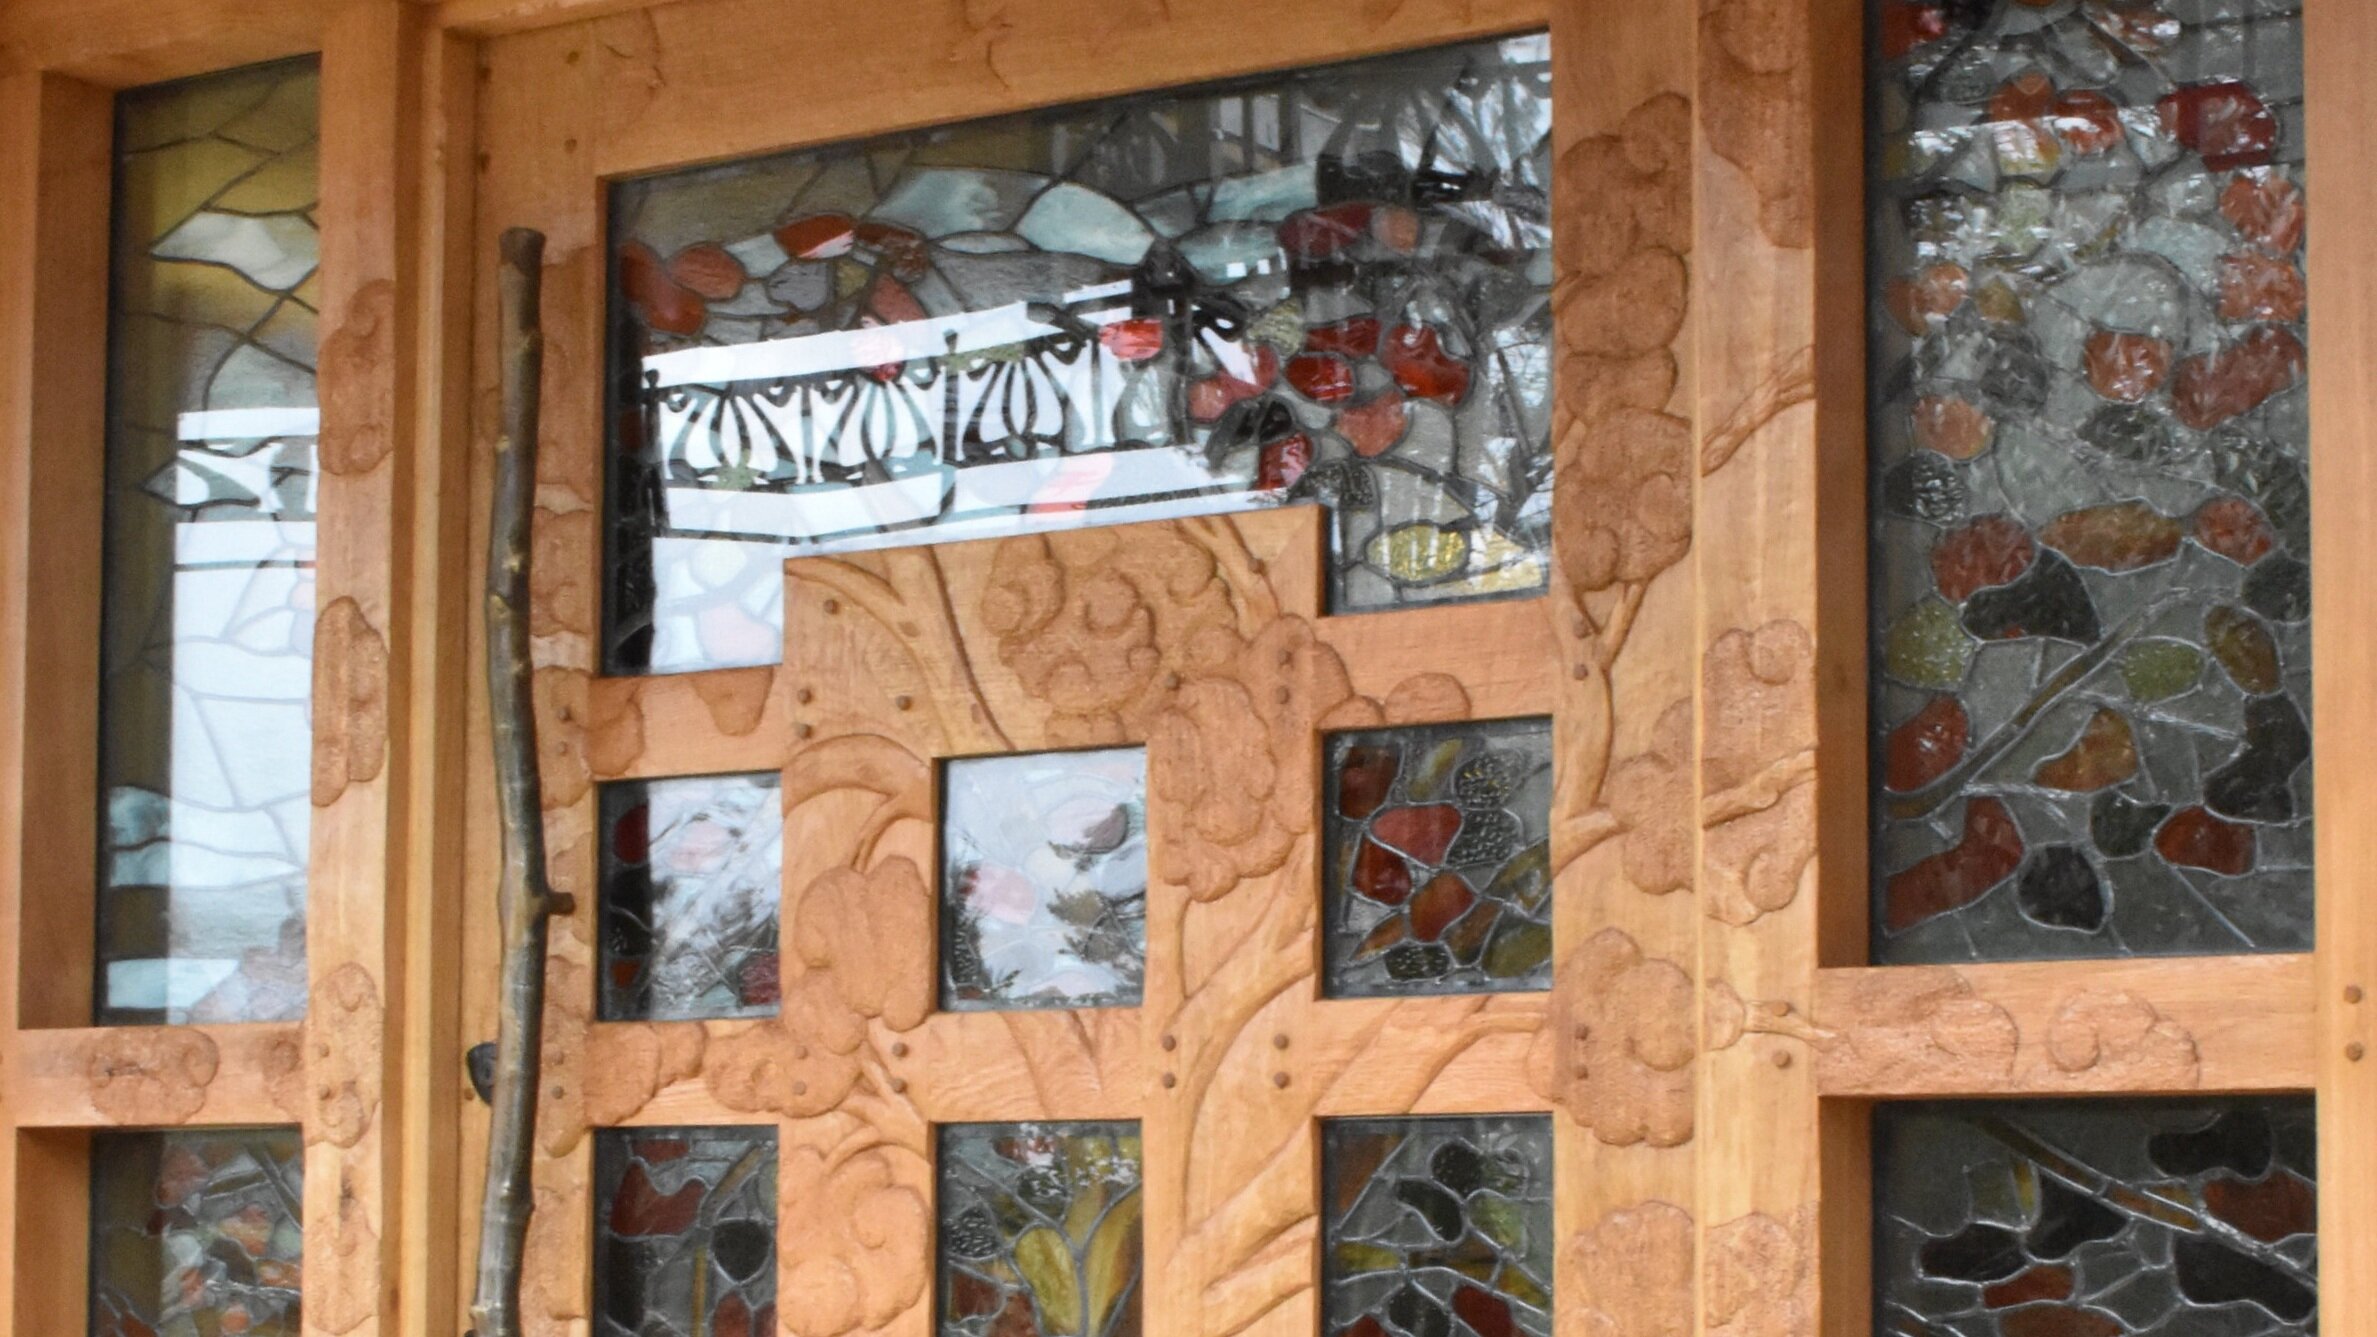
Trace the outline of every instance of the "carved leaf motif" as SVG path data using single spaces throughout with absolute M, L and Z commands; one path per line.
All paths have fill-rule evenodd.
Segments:
M 914 1030 L 933 1009 L 932 960 L 933 905 L 925 877 L 912 860 L 894 856 L 863 874 L 839 866 L 821 875 L 799 894 L 791 909 L 794 946 L 804 967 L 825 977 L 842 1005 L 860 1017 L 879 1019 L 896 1031 Z M 845 1054 L 855 1046 L 855 1036 L 832 1044 Z
M 317 716 L 313 757 L 312 802 L 323 808 L 337 801 L 350 784 L 376 779 L 384 766 L 387 738 L 387 687 L 388 653 L 384 638 L 369 622 L 354 599 L 342 596 L 324 608 L 316 624 L 311 696 Z
M 306 1023 L 310 1053 L 305 1079 L 311 1092 L 308 1133 L 341 1148 L 356 1146 L 375 1119 L 383 1096 L 380 1063 L 383 1009 L 375 980 L 362 965 L 351 961 L 339 965 L 314 987 Z
M 205 1034 L 191 1029 L 144 1028 L 103 1030 L 91 1041 L 84 1069 L 91 1102 L 100 1113 L 118 1124 L 176 1125 L 198 1113 L 220 1065 L 216 1043 Z
M 1693 1326 L 1693 1261 L 1696 1250 L 1693 1218 L 1686 1210 L 1664 1201 L 1651 1201 L 1610 1213 L 1569 1241 L 1570 1272 L 1582 1282 L 1574 1307 L 1588 1337 L 1689 1337 Z

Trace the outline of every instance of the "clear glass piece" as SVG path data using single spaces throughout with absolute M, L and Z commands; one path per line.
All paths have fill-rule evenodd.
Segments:
M 769 773 L 616 782 L 600 786 L 601 1014 L 605 1020 L 681 1020 L 772 1015 L 781 994 L 778 944 L 783 848 L 780 776 Z

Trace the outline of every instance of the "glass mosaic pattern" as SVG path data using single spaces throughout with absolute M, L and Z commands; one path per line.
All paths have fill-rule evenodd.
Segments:
M 2275 1337 L 2316 1332 L 2316 1198 L 2312 1101 L 2299 1099 L 1883 1105 L 1876 1114 L 1876 1331 L 1889 1337 L 2195 1337 Z
M 97 1019 L 103 1023 L 281 1021 L 301 1016 L 305 995 L 303 924 L 311 781 L 309 705 L 314 592 L 317 69 L 308 59 L 125 93 L 118 97 L 106 465 Z
M 621 782 L 601 786 L 601 1016 L 607 1020 L 677 1020 L 768 1015 L 776 1011 L 780 989 L 778 945 L 783 840 L 779 775 L 766 773 Z
M 210 1130 L 199 1132 L 98 1133 L 92 1137 L 90 1332 L 96 1337 L 295 1337 L 301 1332 L 303 1146 L 295 1129 Z
M 1146 953 L 1146 756 L 1143 747 L 982 757 L 945 763 L 942 815 L 942 1006 L 954 1010 L 1135 1005 L 1141 999 Z
M 1550 1337 L 1554 1248 L 1552 1132 L 1548 1116 L 1510 1116 L 1334 1120 L 1323 1125 L 1322 1167 L 1324 1203 L 1322 1329 L 1338 1337 Z
M 604 1129 L 597 1132 L 593 1337 L 772 1337 L 775 1332 L 776 1130 L 764 1127 Z
M 1876 959 L 1885 962 L 2119 954 L 2307 950 L 2312 930 L 2305 236 L 2300 5 L 2246 2 L 1885 3 L 1874 9 L 1869 194 L 1874 712 Z
M 1334 601 L 1341 610 L 1538 591 L 1547 579 L 1550 463 L 1549 50 L 1545 37 L 1482 42 L 938 128 L 620 183 L 613 191 L 613 407 L 605 613 L 609 672 L 670 671 L 775 661 L 781 648 L 781 559 L 793 551 L 924 541 L 1313 498 L 1334 506 Z
M 939 1132 L 938 1334 L 942 1337 L 1138 1337 L 1141 1327 L 1142 1214 L 1140 1138 L 1136 1122 L 949 1124 Z
M 1552 778 L 1550 720 L 1537 718 L 1338 733 L 1327 738 L 1327 991 L 1334 996 L 1535 990 L 1550 988 L 1552 942 L 1549 825 Z

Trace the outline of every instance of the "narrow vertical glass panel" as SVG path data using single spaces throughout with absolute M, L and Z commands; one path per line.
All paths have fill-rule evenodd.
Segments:
M 594 1337 L 644 1337 L 648 1334 L 762 1335 L 775 1333 L 777 1139 L 772 1126 L 599 1129 L 596 1140 L 596 1201 L 594 1282 Z
M 1547 582 L 1550 483 L 1549 47 L 1542 35 L 1480 42 L 985 120 L 623 182 L 612 192 L 614 382 L 606 529 L 605 662 L 612 673 L 773 662 L 781 649 L 781 559 L 792 552 L 939 540 L 1311 499 L 1334 507 L 1333 599 L 1340 611 L 1535 592 Z
M 1146 755 L 1143 747 L 1006 755 L 948 761 L 943 776 L 940 909 L 942 1006 L 953 1011 L 1135 1005 L 1141 999 L 1146 951 Z
M 310 656 L 314 618 L 317 64 L 306 59 L 124 93 L 117 100 L 104 550 L 97 1016 L 102 1023 L 288 1020 L 301 1015 L 305 996 L 304 915 L 310 808 Z
M 1869 86 L 1871 583 L 1875 958 L 1881 962 L 2308 949 L 2313 925 L 2301 6 L 2288 4 L 1874 2 Z
M 1323 1125 L 1323 1331 L 1331 1337 L 1452 1337 L 1550 1337 L 1554 1248 L 1552 1128 L 1546 1115 L 1508 1116 L 1331 1120 Z
M 91 1139 L 92 1185 L 89 1331 L 99 1337 L 297 1337 L 301 1330 L 303 1148 L 295 1129 L 212 1130 L 183 1132 L 97 1133 Z
M 1326 747 L 1326 990 L 1332 997 L 1537 990 L 1550 988 L 1552 884 L 1548 838 L 1552 777 L 1550 720 L 1535 717 L 1330 734 Z
M 1918 1104 L 1880 1107 L 1875 1126 L 1877 1332 L 2054 1337 L 2197 1333 L 2260 1337 L 2314 1333 L 2317 1278 L 2313 1108 L 2309 1098 Z
M 948 1124 L 938 1134 L 938 1331 L 941 1337 L 1016 1337 L 1021 1334 L 1135 1337 L 1141 1332 L 1142 1203 L 1140 1133 L 1137 1122 Z
M 770 1015 L 776 1011 L 780 988 L 778 943 L 784 827 L 777 772 L 619 782 L 600 786 L 601 1016 L 607 1020 L 679 1020 Z

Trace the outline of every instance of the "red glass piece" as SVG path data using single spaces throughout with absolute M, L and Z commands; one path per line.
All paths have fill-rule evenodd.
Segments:
M 2073 151 L 2084 156 L 2094 156 L 2108 151 L 2120 144 L 2125 136 L 2117 104 L 2103 93 L 2092 90 L 2076 90 L 2059 95 L 2054 103 L 2050 120 L 2056 135 Z
M 1961 603 L 1980 589 L 2012 583 L 2031 567 L 2036 555 L 2035 543 L 2025 527 L 2009 515 L 1984 515 L 1943 536 L 1934 546 L 1929 560 L 1940 595 L 1952 603 Z
M 267 1251 L 276 1224 L 273 1214 L 261 1204 L 250 1203 L 217 1224 L 219 1232 L 239 1244 L 250 1257 L 260 1257 Z
M 1885 58 L 1896 59 L 1945 35 L 1947 28 L 1945 8 L 1939 5 L 1901 3 L 1886 5 L 1881 15 L 1880 38 Z
M 2293 323 L 2304 315 L 2306 292 L 2304 276 L 2290 261 L 2251 250 L 2224 256 L 2221 263 L 2219 310 L 2221 319 L 2234 322 L 2264 321 Z
M 2084 346 L 2084 369 L 2090 385 L 2101 397 L 2121 403 L 2138 403 L 2159 389 L 2168 373 L 2173 351 L 2168 341 L 2148 335 L 2099 329 L 2090 334 Z
M 2257 1183 L 2227 1176 L 2208 1183 L 2203 1190 L 2203 1202 L 2212 1214 L 2255 1239 L 2273 1244 L 2291 1237 L 2311 1233 L 2316 1225 L 2316 1194 L 2311 1184 L 2297 1176 L 2281 1170 Z
M 1258 490 L 1277 490 L 1292 486 L 1310 466 L 1313 456 L 1313 442 L 1307 434 L 1297 433 L 1263 445 L 1260 451 L 1256 484 Z
M 2184 359 L 2173 380 L 2173 401 L 2176 414 L 2186 426 L 2206 431 L 2252 408 L 2295 383 L 2306 358 L 2300 341 L 2291 330 L 2273 325 L 2254 329 L 2240 341 L 2218 351 Z
M 1305 350 L 1315 353 L 1333 353 L 1356 357 L 1368 357 L 1376 351 L 1381 328 L 1379 320 L 1364 316 L 1311 327 L 1306 331 Z
M 854 229 L 857 242 L 873 249 L 888 261 L 895 277 L 905 282 L 920 281 L 929 270 L 929 248 L 923 236 L 909 228 L 867 219 L 858 223 Z
M 1289 384 L 1307 398 L 1319 403 L 1337 403 L 1350 397 L 1354 388 L 1354 378 L 1350 364 L 1340 356 L 1324 354 L 1302 354 L 1288 360 L 1284 373 Z
M 1277 354 L 1268 345 L 1255 345 L 1248 351 L 1247 368 L 1253 379 L 1242 378 L 1225 369 L 1193 384 L 1190 388 L 1188 406 L 1191 418 L 1200 422 L 1214 422 L 1231 407 L 1268 389 L 1277 380 L 1279 365 Z
M 1125 362 L 1139 362 L 1155 356 L 1164 347 L 1164 327 L 1161 321 L 1148 318 L 1136 318 L 1117 321 L 1103 327 L 1099 333 L 1100 342 L 1110 354 Z
M 1451 404 L 1459 402 L 1467 392 L 1471 376 L 1470 367 L 1443 352 L 1437 331 L 1425 326 L 1398 325 L 1387 332 L 1379 357 L 1383 365 L 1407 394 Z
M 1909 333 L 1920 336 L 1928 332 L 1934 321 L 1949 316 L 1963 303 L 1970 290 L 1970 273 L 1961 265 L 1942 262 L 1926 266 L 1911 277 L 1893 278 L 1886 287 L 1886 301 L 1893 316 Z
M 753 1337 L 752 1318 L 748 1305 L 739 1294 L 731 1292 L 716 1304 L 710 1315 L 709 1337 Z M 761 1337 L 774 1337 L 771 1333 Z
M 997 1286 L 970 1273 L 952 1269 L 945 1313 L 950 1317 L 962 1319 L 985 1316 L 998 1311 L 1002 1294 Z
M 2273 532 L 2260 510 L 2247 500 L 2234 496 L 2217 498 L 2200 506 L 2194 518 L 2194 538 L 2206 549 L 2241 565 L 2251 565 L 2269 553 L 2276 543 Z
M 892 276 L 878 274 L 870 285 L 866 301 L 866 311 L 884 324 L 895 324 L 923 320 L 928 313 L 905 283 Z
M 1912 425 L 1916 441 L 1921 447 L 1958 460 L 1972 459 L 1986 450 L 1993 440 L 1995 422 L 1976 405 L 1958 395 L 1924 395 L 1912 407 Z
M 1475 902 L 1478 896 L 1458 873 L 1442 872 L 1432 879 L 1411 899 L 1408 911 L 1412 936 L 1421 941 L 1436 942 Z
M 1944 694 L 1934 697 L 1912 716 L 1890 732 L 1885 751 L 1885 783 L 1889 789 L 1901 792 L 1917 791 L 1947 773 L 1962 758 L 1969 741 L 1969 718 L 1958 697 Z
M 1369 931 L 1353 950 L 1350 959 L 1354 964 L 1368 960 L 1409 938 L 1409 927 L 1406 917 L 1398 915 L 1382 920 Z
M 785 223 L 774 230 L 773 235 L 780 249 L 793 259 L 816 260 L 835 258 L 848 254 L 855 246 L 857 238 L 855 221 L 847 214 L 825 213 L 812 215 Z
M 668 262 L 668 275 L 683 287 L 708 300 L 727 300 L 739 293 L 746 279 L 744 267 L 729 251 L 713 243 L 702 243 L 683 249 Z
M 1371 900 L 1390 906 L 1400 906 L 1410 895 L 1412 883 L 1409 867 L 1403 858 L 1373 841 L 1364 840 L 1356 855 L 1351 875 L 1353 890 Z
M 1279 226 L 1279 242 L 1293 262 L 1310 262 L 1330 259 L 1351 246 L 1369 227 L 1373 206 L 1367 202 L 1348 201 L 1294 213 Z
M 777 1004 L 781 997 L 781 974 L 779 954 L 774 952 L 754 953 L 744 960 L 738 973 L 735 989 L 742 1004 L 756 1006 Z
M 691 1151 L 690 1143 L 686 1139 L 671 1137 L 638 1137 L 634 1143 L 634 1152 L 637 1158 L 649 1164 L 660 1164 L 680 1159 Z
M 1967 802 L 1961 842 L 1950 849 L 1933 855 L 1890 877 L 1885 889 L 1885 923 L 1894 933 L 1970 903 L 2012 875 L 2020 864 L 2025 848 L 2018 826 L 2001 800 L 1980 796 Z
M 2000 1316 L 2000 1337 L 2125 1337 L 2130 1330 L 2110 1315 L 2098 1310 L 2065 1306 L 2040 1306 L 2012 1310 Z
M 2277 143 L 2278 119 L 2249 86 L 2239 81 L 2224 80 L 2184 86 L 2160 98 L 2155 106 L 2164 128 L 2186 146 L 2200 153 L 2207 167 L 2216 171 L 2267 163 Z
M 682 1233 L 693 1225 L 706 1188 L 699 1180 L 690 1180 L 673 1193 L 662 1196 L 655 1188 L 642 1165 L 630 1163 L 613 1198 L 608 1220 L 611 1233 L 625 1237 L 662 1236 Z
M 622 864 L 642 864 L 649 858 L 649 804 L 639 804 L 620 815 L 613 828 L 612 837 L 614 857 Z
M 1452 804 L 1432 804 L 1391 809 L 1374 818 L 1371 830 L 1373 839 L 1402 853 L 1423 864 L 1433 866 L 1440 863 L 1462 824 L 1460 810 Z
M 620 990 L 632 989 L 643 971 L 643 959 L 639 956 L 619 956 L 612 959 L 609 966 L 609 975 L 614 988 Z
M 1020 1290 L 1009 1295 L 1004 1306 L 989 1327 L 986 1337 L 1042 1337 L 1028 1293 Z
M 2184 532 L 2180 521 L 2164 516 L 2143 502 L 2129 501 L 2073 510 L 2055 518 L 2040 529 L 2039 541 L 2078 564 L 2115 572 L 2134 570 L 2167 560 L 2176 554 Z
M 2255 858 L 2255 838 L 2251 828 L 2221 819 L 2202 806 L 2191 806 L 2172 815 L 2155 835 L 2155 849 L 2169 864 L 2200 868 L 2232 877 L 2250 871 Z
M 1415 210 L 1401 205 L 1381 205 L 1374 210 L 1370 222 L 1370 234 L 1382 247 L 1397 254 L 1409 254 L 1417 249 L 1421 235 L 1421 218 Z
M 1380 1320 L 1374 1316 L 1366 1314 L 1338 1331 L 1337 1337 L 1391 1337 Z M 1360 1182 L 1362 1187 L 1368 1187 L 1368 1180 L 1365 1176 Z
M 642 243 L 630 243 L 619 249 L 618 272 L 621 290 L 650 328 L 682 335 L 698 334 L 706 319 L 706 305 L 701 298 L 670 277 L 654 252 Z
M 1367 745 L 1348 746 L 1341 762 L 1338 777 L 1338 811 L 1342 816 L 1356 820 L 1366 819 L 1385 802 L 1400 769 L 1400 749 L 1392 747 Z
M 2035 1302 L 2068 1299 L 2074 1292 L 2075 1280 L 2070 1268 L 2058 1265 L 2035 1265 L 2022 1272 L 1985 1288 L 1982 1293 L 1984 1305 L 1994 1309 Z
M 2052 112 L 2056 94 L 2055 84 L 2045 75 L 2034 70 L 2016 76 L 1998 87 L 1987 105 L 1985 118 L 1988 122 L 2039 124 Z
M 1452 1309 L 1464 1324 L 1481 1337 L 1520 1337 L 1507 1301 L 1475 1285 L 1464 1283 L 1452 1297 Z
M 2297 184 L 2273 171 L 2246 171 L 2237 173 L 2220 194 L 2219 209 L 2244 238 L 2281 255 L 2292 252 L 2302 241 L 2305 224 L 2304 195 Z
M 1388 387 L 1363 402 L 1347 406 L 1338 413 L 1336 428 L 1359 456 L 1375 457 L 1387 451 L 1400 441 L 1408 424 L 1408 411 L 1404 395 L 1396 387 Z

